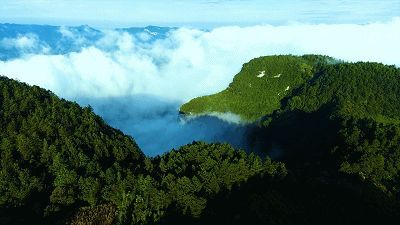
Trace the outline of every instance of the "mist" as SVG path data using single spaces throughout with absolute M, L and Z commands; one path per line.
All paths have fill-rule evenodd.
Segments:
M 4 48 L 12 48 L 20 52 L 17 57 L 0 61 L 0 74 L 51 90 L 61 97 L 77 102 L 83 106 L 88 104 L 111 125 L 134 137 L 144 152 L 149 155 L 156 155 L 196 140 L 212 142 L 218 141 L 227 142 L 239 147 L 246 148 L 245 135 L 249 127 L 241 123 L 236 115 L 213 115 L 221 118 L 205 116 L 190 120 L 186 120 L 180 117 L 178 112 L 180 105 L 195 97 L 216 93 L 226 88 L 243 64 L 253 58 L 265 55 L 284 54 L 323 54 L 347 61 L 375 61 L 399 66 L 400 38 L 400 18 L 394 18 L 391 22 L 360 25 L 352 24 L 294 24 L 282 26 L 263 25 L 246 27 L 229 26 L 216 28 L 208 31 L 189 28 L 170 29 L 163 34 L 161 38 L 154 38 L 158 33 L 146 32 L 133 33 L 123 29 L 96 31 L 88 28 L 80 29 L 65 27 L 57 28 L 61 40 L 54 45 L 47 43 L 41 36 L 34 33 L 20 34 L 0 39 L 0 46 Z M 85 31 L 94 35 L 81 35 Z M 74 46 L 70 48 L 61 45 Z
M 202 116 L 195 119 L 189 120 L 178 115 L 178 110 L 181 103 L 176 102 L 166 101 L 157 97 L 146 95 L 136 95 L 138 96 L 81 99 L 80 104 L 90 104 L 96 113 L 100 114 L 109 124 L 120 129 L 126 133 L 131 134 L 135 139 L 140 147 L 147 155 L 154 156 L 161 153 L 169 151 L 173 148 L 177 149 L 181 146 L 197 140 L 205 141 L 210 143 L 215 142 L 226 142 L 238 148 L 249 150 L 247 143 L 247 133 L 251 126 L 232 123 L 210 116 Z

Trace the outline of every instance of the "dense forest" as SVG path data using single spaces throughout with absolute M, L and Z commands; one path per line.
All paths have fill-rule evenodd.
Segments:
M 340 63 L 320 67 L 313 79 L 294 90 L 293 94 L 282 100 L 282 107 L 271 115 L 264 118 L 262 122 L 263 131 L 255 135 L 264 136 L 263 140 L 267 139 L 278 142 L 290 149 L 291 154 L 301 154 L 306 150 L 319 159 L 326 159 L 324 166 L 337 169 L 341 172 L 358 176 L 362 180 L 369 181 L 389 194 L 399 195 L 399 184 L 400 160 L 400 69 L 376 63 Z M 310 158 L 310 154 L 306 156 Z
M 230 144 L 194 142 L 156 157 L 146 157 L 132 138 L 109 126 L 88 107 L 64 100 L 43 89 L 6 78 L 0 78 L 0 224 L 293 224 L 392 224 L 400 218 L 400 185 L 399 181 L 400 161 L 400 72 L 398 68 L 377 63 L 347 63 L 324 56 L 308 55 L 304 56 L 272 56 L 255 59 L 246 64 L 227 89 L 215 95 L 195 99 L 181 108 L 184 113 L 204 113 L 210 111 L 233 112 L 257 124 L 247 138 L 254 148 L 261 148 L 268 153 L 275 146 L 279 146 L 281 153 L 273 159 L 231 148 Z
M 78 104 L 59 99 L 56 95 L 35 86 L 31 87 L 23 83 L 0 77 L 1 128 L 0 201 L 0 221 L 4 224 L 54 224 L 58 223 L 87 224 L 101 222 L 105 224 L 147 224 L 158 223 L 168 215 L 198 218 L 206 206 L 207 201 L 221 192 L 230 190 L 245 182 L 251 177 L 283 177 L 286 173 L 285 165 L 266 159 L 262 160 L 258 156 L 235 150 L 227 144 L 216 144 L 194 143 L 155 158 L 146 158 L 132 138 L 106 125 L 102 119 L 93 113 L 90 107 L 81 108 Z
M 389 198 L 397 205 L 400 198 L 399 180 L 400 170 L 400 69 L 393 66 L 366 62 L 348 63 L 325 56 L 307 55 L 301 57 L 297 56 L 268 56 L 255 59 L 244 65 L 241 72 L 237 75 L 227 89 L 214 95 L 197 98 L 182 106 L 181 112 L 191 114 L 201 114 L 211 110 L 223 112 L 235 112 L 245 119 L 256 120 L 258 126 L 249 137 L 253 147 L 261 147 L 265 150 L 269 151 L 300 179 L 320 180 L 332 186 L 345 186 L 360 190 L 368 186 L 365 198 L 373 198 L 369 201 L 377 203 L 380 199 L 375 196 L 377 192 Z M 273 83 L 274 87 L 282 88 L 289 85 L 288 80 L 284 80 L 284 70 L 289 71 L 294 67 L 291 77 L 292 81 L 300 77 L 304 78 L 286 94 L 279 99 L 279 104 L 275 103 L 278 90 L 268 89 L 268 84 L 257 76 L 257 71 L 264 70 L 269 72 L 264 75 L 280 73 L 279 79 L 271 79 L 266 82 L 281 82 L 280 86 Z M 383 203 L 381 209 L 394 210 L 392 215 L 400 213 L 398 207 L 388 203 Z M 306 72 L 300 69 L 304 62 L 313 67 Z M 254 82 L 258 79 L 261 84 L 255 87 Z M 262 96 L 262 92 L 266 93 L 262 99 L 254 96 Z M 275 72 L 268 71 L 268 68 L 275 68 Z M 273 149 L 279 146 L 279 154 Z M 242 99 L 236 104 L 237 99 Z

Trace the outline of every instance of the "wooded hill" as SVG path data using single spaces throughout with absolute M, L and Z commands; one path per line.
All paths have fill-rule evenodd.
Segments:
M 400 72 L 398 68 L 377 63 L 346 63 L 323 56 L 272 56 L 255 59 L 246 64 L 227 90 L 213 96 L 201 98 L 181 108 L 185 112 L 200 113 L 222 107 L 219 112 L 233 112 L 239 114 L 248 121 L 257 121 L 258 126 L 249 135 L 250 144 L 267 152 L 279 145 L 282 152 L 275 160 L 234 149 L 228 144 L 196 142 L 153 158 L 146 157 L 132 138 L 109 126 L 88 107 L 81 108 L 78 104 L 61 99 L 46 90 L 0 76 L 0 224 L 252 224 L 390 224 L 399 219 L 400 128 L 399 123 Z M 199 111 L 186 110 L 194 102 Z

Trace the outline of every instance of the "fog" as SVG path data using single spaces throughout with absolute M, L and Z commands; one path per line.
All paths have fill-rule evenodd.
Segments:
M 396 18 L 389 22 L 360 25 L 351 24 L 329 25 L 294 24 L 282 26 L 265 25 L 246 27 L 220 27 L 208 31 L 186 28 L 172 29 L 163 34 L 162 38 L 148 40 L 157 33 L 152 32 L 133 34 L 124 30 L 113 30 L 101 31 L 101 35 L 83 36 L 75 28 L 59 27 L 60 38 L 70 42 L 57 41 L 57 45 L 73 43 L 74 47 L 70 51 L 54 52 L 54 46 L 45 42 L 36 33 L 18 34 L 13 37 L 0 38 L 0 48 L 12 48 L 21 53 L 17 58 L 0 61 L 0 74 L 48 89 L 61 97 L 78 102 L 82 105 L 90 104 L 98 114 L 113 126 L 134 137 L 144 152 L 149 155 L 155 155 L 195 140 L 212 141 L 226 141 L 236 146 L 247 147 L 244 135 L 247 129 L 235 115 L 219 115 L 220 120 L 213 117 L 203 117 L 185 121 L 178 115 L 179 105 L 195 97 L 216 93 L 226 88 L 244 63 L 255 57 L 277 54 L 322 54 L 348 61 L 374 61 L 390 64 L 400 65 L 398 54 L 400 50 L 400 19 Z M 86 32 L 95 32 L 87 28 Z
M 118 128 L 127 133 L 133 135 L 138 144 L 145 153 L 152 156 L 168 151 L 174 148 L 176 149 L 195 140 L 199 140 L 209 142 L 227 142 L 238 148 L 249 149 L 246 140 L 247 133 L 251 126 L 231 123 L 214 117 L 204 116 L 194 119 L 188 120 L 184 117 L 179 116 L 177 112 L 180 105 L 178 102 L 165 101 L 157 97 L 153 97 L 148 95 L 138 95 L 130 97 L 117 97 L 89 99 L 80 99 L 81 104 L 90 103 L 96 113 L 100 114 L 110 125 Z

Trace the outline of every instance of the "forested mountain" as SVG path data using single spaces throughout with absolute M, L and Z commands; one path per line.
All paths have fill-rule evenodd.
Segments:
M 250 144 L 267 152 L 275 146 L 280 146 L 279 161 L 234 149 L 229 144 L 194 142 L 153 158 L 145 156 L 132 138 L 109 126 L 88 107 L 64 100 L 45 90 L 0 76 L 0 204 L 0 224 L 293 224 L 394 224 L 400 217 L 399 199 L 400 143 L 400 87 L 399 83 L 400 71 L 397 67 L 373 63 L 346 63 L 323 56 L 308 55 L 304 56 L 274 56 L 257 58 L 246 64 L 227 90 L 212 96 L 197 99 L 182 107 L 183 112 L 202 113 L 212 110 L 238 113 L 248 122 L 257 120 L 257 125 L 249 135 Z
M 252 120 L 260 118 L 259 127 L 252 134 L 253 145 L 262 146 L 266 149 L 272 149 L 272 145 L 281 146 L 280 158 L 290 169 L 298 171 L 301 175 L 318 176 L 350 174 L 365 183 L 371 184 L 388 195 L 399 198 L 400 142 L 400 69 L 393 66 L 367 62 L 347 63 L 324 56 L 308 55 L 302 57 L 290 56 L 271 56 L 258 58 L 247 63 L 226 90 L 214 95 L 197 98 L 182 106 L 181 110 L 185 113 L 202 113 L 210 111 L 229 112 L 237 113 L 243 118 Z M 278 98 L 279 91 L 286 86 L 292 87 L 284 96 Z M 265 70 L 265 76 L 255 74 L 260 70 Z M 290 74 L 290 80 L 285 80 L 285 74 Z
M 294 90 L 292 94 L 283 100 L 281 109 L 263 120 L 263 135 L 257 134 L 278 142 L 290 149 L 290 155 L 312 150 L 312 155 L 320 159 L 322 155 L 332 163 L 333 168 L 337 168 L 342 172 L 355 175 L 364 180 L 369 181 L 383 190 L 392 194 L 398 195 L 400 187 L 398 183 L 400 167 L 400 69 L 393 66 L 388 66 L 377 63 L 358 63 L 343 63 L 332 65 L 325 65 L 319 68 L 313 79 Z
M 219 93 L 213 95 L 200 97 L 193 99 L 189 102 L 181 106 L 180 113 L 189 114 L 205 114 L 214 112 L 227 113 L 233 113 L 239 115 L 243 120 L 252 122 L 265 115 L 271 114 L 275 110 L 279 109 L 281 100 L 291 92 L 295 88 L 312 78 L 318 65 L 322 64 L 335 63 L 334 59 L 326 56 L 310 55 L 306 55 L 301 57 L 288 55 L 281 55 L 279 56 L 268 56 L 256 58 L 244 64 L 240 72 L 234 77 L 233 81 L 228 88 Z
M 62 212 L 67 208 L 84 204 L 95 205 L 101 202 L 100 195 L 112 194 L 111 187 L 118 184 L 127 176 L 145 170 L 145 157 L 131 137 L 127 136 L 105 124 L 101 118 L 93 113 L 90 107 L 82 108 L 77 104 L 60 99 L 55 95 L 36 86 L 31 87 L 25 84 L 1 77 L 0 82 L 0 124 L 2 132 L 0 134 L 1 145 L 0 184 L 0 218 L 16 212 L 16 216 L 22 212 L 37 217 Z M 25 215 L 21 220 L 28 219 L 29 215 Z
M 155 158 L 146 158 L 131 137 L 127 136 L 105 124 L 101 118 L 93 113 L 90 107 L 81 108 L 78 104 L 60 99 L 52 93 L 35 86 L 30 86 L 1 76 L 0 81 L 0 123 L 2 132 L 0 134 L 0 218 L 1 224 L 61 224 L 66 222 L 74 224 L 89 224 L 93 223 L 112 224 L 146 224 L 159 223 L 161 219 L 169 215 L 198 218 L 206 206 L 208 200 L 222 191 L 229 190 L 255 176 L 264 177 L 285 176 L 286 170 L 283 164 L 273 162 L 268 159 L 262 160 L 258 156 L 235 150 L 227 144 L 214 144 L 194 143 Z

